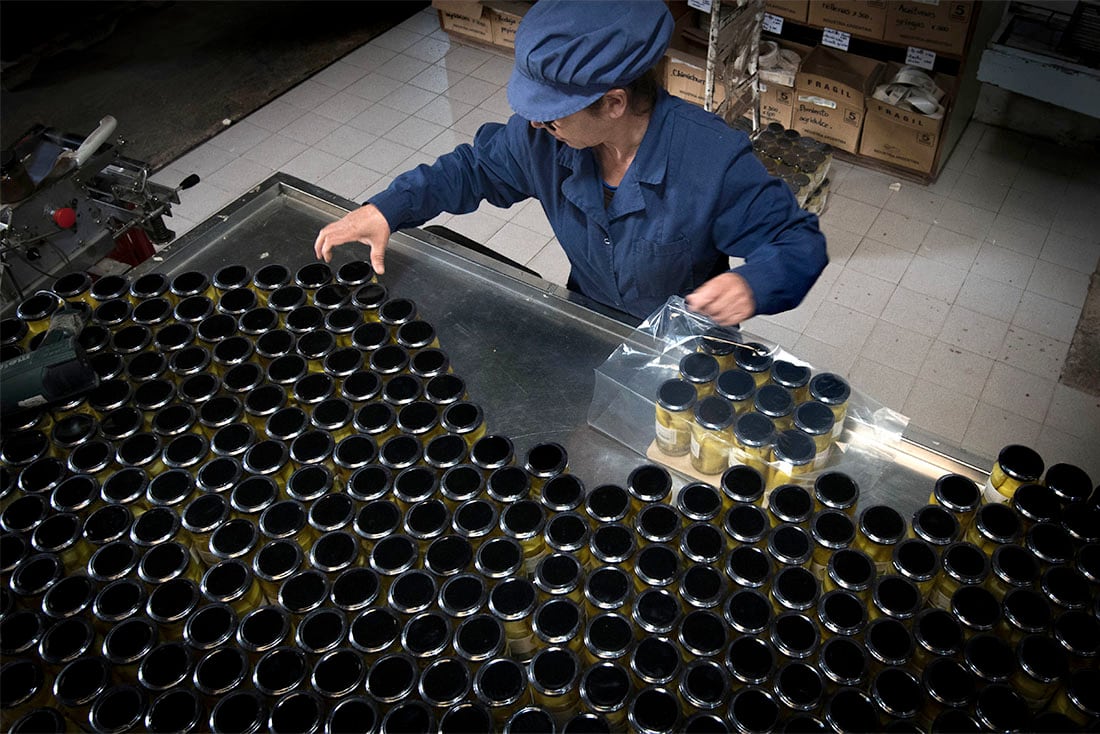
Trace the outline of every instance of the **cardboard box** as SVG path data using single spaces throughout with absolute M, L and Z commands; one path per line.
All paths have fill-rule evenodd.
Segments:
M 874 40 L 882 40 L 884 31 L 887 12 L 886 3 L 881 0 L 814 0 L 809 4 L 808 22 L 812 25 L 844 31 L 857 36 Z
M 919 2 L 901 2 L 891 3 L 888 8 L 883 40 L 930 50 L 946 54 L 961 56 L 965 51 L 968 30 L 976 9 L 972 0 L 947 0 L 934 4 Z
M 663 61 L 664 69 L 663 77 L 666 89 L 672 94 L 700 106 L 704 104 L 706 72 L 706 47 L 689 41 L 689 37 L 684 33 L 694 25 L 694 14 L 686 14 L 677 21 L 674 29 L 670 46 L 666 51 Z M 716 109 L 725 97 L 724 85 L 716 78 L 712 109 Z
M 869 97 L 858 154 L 924 173 L 932 173 L 936 160 L 936 156 L 951 100 L 949 95 L 940 103 L 946 108 L 943 117 L 935 119 Z M 938 86 L 950 95 L 955 86 L 955 77 L 939 74 L 934 77 Z M 891 79 L 900 66 L 892 62 L 884 72 L 883 79 Z
M 488 43 L 493 43 L 493 32 L 490 11 L 479 2 L 466 0 L 432 0 L 432 6 L 438 9 L 441 27 L 444 31 Z
M 870 97 L 883 71 L 884 64 L 876 60 L 817 45 L 804 60 L 796 79 L 795 108 L 791 127 L 803 134 L 828 143 L 840 149 L 853 153 L 857 151 L 865 110 L 866 99 Z
M 523 17 L 530 8 L 530 3 L 505 0 L 489 0 L 484 4 L 490 10 L 490 21 L 494 45 L 504 48 L 514 49 L 516 32 Z
M 765 6 L 765 12 L 799 23 L 805 23 L 808 18 L 810 0 L 767 0 Z
M 791 84 L 784 84 L 769 76 L 767 72 L 762 71 L 760 75 L 760 111 L 762 124 L 776 122 L 789 129 L 792 124 L 796 98 L 794 84 L 795 74 L 790 77 Z M 813 48 L 787 41 L 777 40 L 778 47 L 795 51 L 803 59 L 807 58 Z

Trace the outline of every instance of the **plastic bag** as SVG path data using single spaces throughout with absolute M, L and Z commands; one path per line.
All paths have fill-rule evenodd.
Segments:
M 780 347 L 741 329 L 719 327 L 708 318 L 689 310 L 681 297 L 673 297 L 644 321 L 596 370 L 594 393 L 588 416 L 589 425 L 640 454 L 694 480 L 717 484 L 721 473 L 701 473 L 687 456 L 669 456 L 661 451 L 656 440 L 657 392 L 664 382 L 680 376 L 680 359 L 699 350 L 702 340 L 719 334 L 719 343 L 734 342 L 756 349 L 760 356 L 809 368 L 811 378 L 828 374 Z M 784 483 L 811 484 L 823 472 L 842 471 L 863 486 L 873 486 L 887 466 L 895 461 L 896 451 L 909 419 L 850 386 L 851 390 L 842 421 L 838 421 L 826 450 L 815 453 L 812 465 L 793 471 L 790 463 L 776 458 L 774 448 L 765 451 L 763 460 L 749 461 L 734 439 L 728 440 L 729 464 L 750 463 L 761 471 L 769 489 Z M 738 412 L 736 418 L 753 409 L 749 407 Z M 693 434 L 692 453 L 698 450 Z

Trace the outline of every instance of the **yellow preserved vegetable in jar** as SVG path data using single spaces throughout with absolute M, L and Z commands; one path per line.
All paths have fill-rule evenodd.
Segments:
M 988 478 L 983 491 L 983 500 L 987 503 L 1007 503 L 1021 485 L 1039 482 L 1044 469 L 1044 462 L 1039 454 L 1027 446 L 1012 444 L 1002 448 Z
M 695 406 L 695 423 L 691 426 L 690 459 L 693 468 L 703 474 L 720 474 L 729 466 L 733 435 L 731 429 L 734 416 L 732 407 L 725 399 L 715 396 L 702 398 Z
M 758 387 L 767 383 L 769 379 L 773 360 L 771 353 L 765 345 L 757 342 L 749 342 L 742 346 L 735 349 L 735 359 L 736 365 L 752 375 Z
M 808 387 L 811 374 L 808 367 L 783 360 L 774 360 L 771 369 L 771 382 L 790 391 L 794 397 L 796 403 L 802 403 L 809 399 L 809 391 Z
M 777 429 L 784 431 L 792 427 L 791 418 L 795 403 L 792 394 L 785 388 L 772 384 L 766 384 L 757 390 L 754 401 L 754 409 L 772 420 Z
M 835 420 L 833 431 L 834 438 L 842 431 L 847 410 L 847 404 L 851 394 L 851 387 L 845 379 L 834 373 L 823 372 L 812 377 L 809 383 L 809 392 L 810 398 L 823 403 L 831 408 L 834 414 Z
M 671 379 L 663 382 L 657 392 L 655 429 L 657 449 L 667 456 L 681 456 L 687 454 L 691 446 L 691 424 L 697 397 L 695 389 L 690 383 L 680 379 Z
M 699 399 L 714 394 L 714 383 L 719 374 L 719 367 L 717 359 L 711 355 L 699 352 L 695 352 L 684 356 L 679 363 L 679 372 L 682 380 L 695 387 Z
M 737 333 L 718 327 L 711 327 L 704 332 L 703 336 L 696 339 L 697 351 L 713 356 L 717 360 L 720 372 L 735 368 L 735 360 L 734 356 L 735 344 L 738 340 Z
M 752 409 L 753 400 L 756 390 L 756 384 L 751 374 L 738 368 L 723 371 L 718 377 L 715 384 L 715 393 L 729 401 L 737 414 L 741 414 Z
M 732 451 L 730 465 L 737 463 L 748 465 L 766 477 L 769 471 L 768 461 L 771 457 L 771 447 L 775 440 L 776 432 L 774 424 L 768 417 L 756 412 L 747 412 L 738 417 L 733 429 L 734 446 Z
M 828 459 L 830 448 L 833 442 L 832 432 L 835 425 L 835 417 L 831 409 L 822 403 L 815 401 L 807 401 L 796 406 L 793 415 L 793 427 L 810 437 L 814 443 L 815 449 L 814 468 L 821 468 Z
M 769 484 L 773 487 L 797 481 L 812 470 L 816 450 L 813 440 L 802 432 L 792 429 L 779 432 L 773 445 L 771 457 L 773 465 Z

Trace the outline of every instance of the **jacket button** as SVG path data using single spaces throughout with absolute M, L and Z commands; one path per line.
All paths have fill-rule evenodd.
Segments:
M 604 238 L 604 244 L 606 245 L 610 245 L 610 239 L 608 238 Z

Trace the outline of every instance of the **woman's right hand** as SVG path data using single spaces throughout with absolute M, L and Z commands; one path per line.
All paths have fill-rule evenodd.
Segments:
M 339 220 L 326 226 L 320 231 L 315 243 L 315 253 L 317 258 L 331 263 L 333 249 L 348 242 L 360 242 L 370 247 L 370 263 L 376 273 L 384 273 L 384 256 L 391 230 L 388 222 L 379 210 L 371 203 L 349 213 Z

